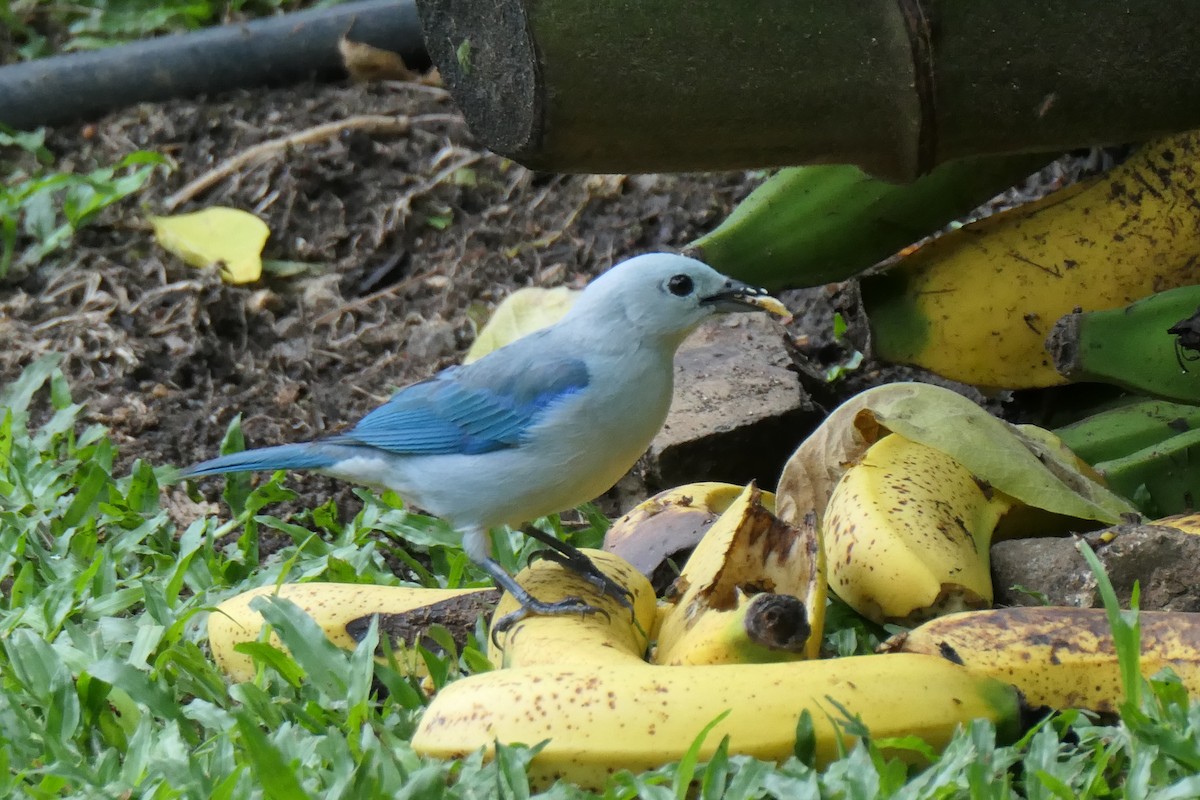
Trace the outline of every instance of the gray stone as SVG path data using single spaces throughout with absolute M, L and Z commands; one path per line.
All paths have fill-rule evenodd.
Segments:
M 1140 583 L 1141 598 L 1140 607 L 1149 610 L 1200 612 L 1200 536 L 1153 524 L 1119 526 L 1083 535 L 1103 564 L 1123 607 L 1128 607 L 1134 582 Z M 1044 595 L 1049 604 L 1098 608 L 1102 604 L 1094 577 L 1075 545 L 1075 537 L 1058 538 L 1019 539 L 995 543 L 991 552 L 996 605 L 1038 605 L 1042 602 L 1028 592 Z M 1029 591 L 1016 590 L 1017 585 Z
M 779 324 L 763 314 L 722 317 L 707 322 L 680 347 L 675 362 L 675 394 L 666 423 L 651 445 L 644 463 L 646 485 L 650 492 L 693 481 L 714 480 L 743 484 L 754 478 L 763 488 L 773 488 L 785 461 L 806 435 L 819 423 L 822 415 L 800 387 L 796 373 L 788 369 L 792 361 L 784 344 L 785 333 Z

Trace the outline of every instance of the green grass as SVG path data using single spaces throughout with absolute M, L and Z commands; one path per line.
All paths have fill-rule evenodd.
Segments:
M 64 249 L 78 230 L 93 221 L 102 210 L 138 192 L 158 168 L 168 168 L 168 161 L 159 154 L 147 151 L 134 151 L 114 164 L 85 173 L 63 172 L 53 168 L 53 156 L 44 144 L 45 129 L 30 133 L 15 132 L 0 125 L 0 212 L 0 281 L 14 268 L 28 268 L 40 264 L 49 256 Z
M 426 700 L 411 679 L 374 660 L 375 632 L 352 653 L 330 646 L 309 618 L 284 601 L 265 601 L 262 609 L 291 653 L 261 643 L 248 646 L 259 667 L 255 681 L 230 686 L 212 663 L 205 645 L 205 618 L 215 603 L 254 586 L 289 581 L 325 580 L 398 583 L 384 559 L 391 553 L 409 562 L 424 585 L 472 584 L 480 581 L 444 524 L 405 512 L 394 499 L 363 493 L 364 509 L 346 522 L 329 502 L 286 520 L 271 515 L 272 503 L 294 496 L 275 479 L 257 487 L 231 482 L 229 517 L 202 517 L 180 528 L 165 510 L 159 485 L 170 469 L 136 462 L 126 475 L 112 472 L 117 455 L 103 428 L 82 426 L 66 383 L 51 357 L 36 363 L 0 394 L 0 796 L 16 798 L 260 798 L 527 797 L 527 748 L 502 748 L 496 761 L 441 762 L 416 756 L 408 742 Z M 992 726 L 978 721 L 962 731 L 932 766 L 916 772 L 881 754 L 881 744 L 922 749 L 920 742 L 862 742 L 823 772 L 811 768 L 802 723 L 795 757 L 779 766 L 729 754 L 723 746 L 707 765 L 690 758 L 647 774 L 614 776 L 603 796 L 613 798 L 1047 798 L 1188 798 L 1200 795 L 1200 711 L 1171 677 L 1144 685 L 1133 662 L 1122 718 L 1110 725 L 1075 711 L 1044 719 L 1015 744 L 998 744 Z M 431 659 L 438 683 L 482 665 L 477 641 L 463 653 Z M 879 634 L 840 613 L 834 640 L 843 650 L 859 649 Z M 1113 610 L 1123 659 L 1136 655 L 1136 614 Z M 505 533 L 496 542 L 510 567 L 529 555 L 527 537 Z M 291 543 L 264 559 L 258 551 L 259 534 L 266 528 L 286 534 Z M 585 796 L 577 787 L 558 785 L 547 796 Z M 595 544 L 603 524 L 582 532 L 577 544 Z

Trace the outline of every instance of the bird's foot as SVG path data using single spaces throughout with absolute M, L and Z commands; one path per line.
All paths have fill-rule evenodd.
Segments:
M 553 602 L 545 602 L 527 595 L 518 609 L 505 615 L 493 623 L 490 635 L 492 644 L 499 648 L 498 635 L 506 632 L 518 622 L 530 616 L 546 616 L 576 614 L 583 616 L 594 614 L 602 614 L 608 619 L 612 619 L 607 611 L 587 603 L 581 598 L 572 596 Z
M 573 555 L 550 549 L 544 549 L 533 553 L 535 558 L 541 558 L 558 564 L 584 578 L 595 588 L 604 595 L 613 598 L 622 606 L 634 614 L 633 601 L 634 595 L 632 591 L 600 569 L 583 553 L 576 551 Z

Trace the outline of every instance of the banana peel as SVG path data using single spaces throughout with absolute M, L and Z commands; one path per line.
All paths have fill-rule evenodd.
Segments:
M 936 655 L 982 676 L 989 676 L 1016 686 L 1031 706 L 1046 706 L 1056 709 L 1080 708 L 1100 712 L 1116 713 L 1125 697 L 1119 663 L 1105 610 L 1092 608 L 1038 607 L 971 611 L 940 617 L 888 640 L 881 648 L 884 652 Z M 1193 696 L 1200 691 L 1200 613 L 1140 611 L 1139 615 L 1141 650 L 1140 671 L 1147 678 L 1169 666 Z
M 651 577 L 668 558 L 695 548 L 706 532 L 742 493 L 743 486 L 717 482 L 697 482 L 663 491 L 642 502 L 612 524 L 605 535 L 602 549 L 617 555 L 634 565 L 644 576 Z
M 632 611 L 614 598 L 601 592 L 585 578 L 553 561 L 536 561 L 516 575 L 517 582 L 533 595 L 547 602 L 561 601 L 569 597 L 580 598 L 599 611 L 585 615 L 528 616 L 518 621 L 490 642 L 488 654 L 493 664 L 505 668 L 534 665 L 567 665 L 625 661 L 643 662 L 649 642 L 648 631 L 653 627 L 656 610 L 655 595 L 647 579 L 630 564 L 614 554 L 585 548 L 585 553 L 597 567 L 630 592 Z M 498 620 L 520 608 L 515 598 L 505 592 L 497 606 L 494 619 Z
M 877 623 L 892 622 L 905 624 L 964 609 L 990 607 L 993 598 L 989 554 L 992 532 L 1012 503 L 1011 498 L 994 492 L 957 461 L 941 451 L 894 433 L 885 436 L 868 449 L 862 459 L 848 468 L 836 486 L 823 517 L 822 525 L 831 589 L 856 612 Z
M 716 521 L 692 553 L 676 581 L 657 628 L 657 642 L 653 659 L 656 664 L 711 663 L 735 663 L 745 660 L 775 660 L 817 657 L 823 630 L 826 585 L 823 552 L 814 524 L 796 526 L 784 523 L 774 513 L 774 495 L 761 491 L 751 482 Z M 802 646 L 794 640 L 800 628 L 795 617 L 771 629 L 778 631 L 791 625 L 795 632 L 785 637 L 786 645 L 775 650 L 763 646 L 766 640 L 747 629 L 748 597 L 763 594 L 791 597 L 804 611 L 803 627 L 808 631 Z M 774 608 L 781 613 L 789 604 L 783 603 Z
M 423 660 L 416 653 L 415 645 L 434 647 L 434 643 L 423 641 L 424 634 L 434 624 L 449 628 L 461 645 L 481 615 L 487 614 L 496 604 L 499 593 L 493 589 L 446 589 L 314 582 L 261 587 L 239 594 L 220 603 L 208 617 L 209 646 L 215 662 L 235 683 L 254 679 L 256 667 L 251 656 L 237 651 L 237 644 L 258 641 L 265 625 L 262 615 L 251 608 L 251 602 L 259 597 L 274 595 L 290 600 L 316 621 L 334 645 L 354 650 L 372 617 L 379 617 L 380 636 L 389 635 L 400 666 L 413 676 L 424 676 L 427 671 Z M 269 642 L 276 647 L 283 647 L 278 637 L 272 633 Z

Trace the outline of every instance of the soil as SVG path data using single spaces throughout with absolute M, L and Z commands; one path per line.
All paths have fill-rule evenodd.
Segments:
M 106 210 L 97 222 L 81 231 L 64 256 L 0 285 L 0 383 L 7 383 L 40 354 L 59 351 L 76 400 L 86 404 L 83 422 L 106 425 L 120 451 L 119 473 L 137 458 L 156 465 L 182 465 L 214 455 L 231 420 L 239 413 L 250 446 L 312 438 L 333 432 L 386 399 L 395 388 L 428 376 L 460 359 L 491 307 L 517 287 L 583 284 L 613 263 L 640 252 L 679 248 L 721 220 L 762 178 L 761 173 L 613 176 L 538 174 L 477 147 L 445 90 L 417 83 L 389 82 L 361 85 L 312 85 L 134 107 L 89 124 L 54 129 L 47 142 L 62 169 L 90 170 L 141 148 L 167 154 L 177 167 L 156 177 L 142 194 Z M 185 211 L 220 204 L 251 210 L 264 219 L 272 231 L 263 258 L 306 265 L 300 273 L 244 286 L 227 285 L 215 270 L 192 269 L 154 244 L 146 215 L 163 211 L 165 199 L 199 174 L 261 142 L 357 115 L 407 115 L 412 123 L 406 136 L 349 131 L 330 139 L 284 150 L 227 178 L 176 210 Z M 345 485 L 315 476 L 295 476 L 289 484 L 318 502 L 335 495 L 347 514 L 356 502 Z

